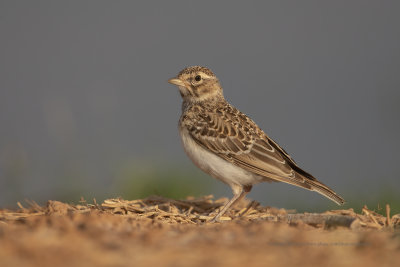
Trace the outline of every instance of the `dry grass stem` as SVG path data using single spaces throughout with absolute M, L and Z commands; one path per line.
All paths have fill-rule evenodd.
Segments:
M 119 198 L 106 200 L 100 204 L 94 199 L 92 204 L 87 203 L 83 198 L 78 205 L 64 203 L 56 201 L 49 201 L 46 206 L 41 206 L 33 201 L 26 201 L 29 206 L 28 208 L 24 207 L 21 203 L 17 203 L 19 210 L 15 211 L 7 210 L 0 210 L 0 221 L 7 223 L 8 221 L 19 220 L 29 217 L 47 215 L 60 215 L 82 213 L 100 212 L 107 214 L 114 214 L 120 216 L 126 216 L 140 220 L 152 220 L 160 223 L 173 224 L 202 224 L 207 223 L 212 219 L 216 211 L 228 200 L 225 198 L 214 200 L 212 196 L 206 196 L 199 198 L 188 197 L 186 200 L 177 200 L 165 198 L 157 196 L 152 196 L 144 199 L 130 200 L 126 200 Z M 390 207 L 386 204 L 386 217 L 370 210 L 365 205 L 362 210 L 362 214 L 356 214 L 353 209 L 343 210 L 332 210 L 321 214 L 297 213 L 271 207 L 264 207 L 253 201 L 244 200 L 231 210 L 221 218 L 221 221 L 230 221 L 234 220 L 245 221 L 260 221 L 283 222 L 287 223 L 291 225 L 300 223 L 311 225 L 318 228 L 325 227 L 337 227 L 382 229 L 384 227 L 395 227 L 400 225 L 400 215 L 395 215 L 390 218 Z

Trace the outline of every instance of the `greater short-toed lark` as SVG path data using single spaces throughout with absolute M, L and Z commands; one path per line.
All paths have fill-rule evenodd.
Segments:
M 169 79 L 169 83 L 177 85 L 183 99 L 182 112 L 179 122 L 179 130 L 185 151 L 195 165 L 205 172 L 227 184 L 232 188 L 234 196 L 219 212 L 212 221 L 217 221 L 234 203 L 241 199 L 251 190 L 253 185 L 265 181 L 270 182 L 274 181 L 283 182 L 317 192 L 330 199 L 340 205 L 344 203 L 344 199 L 314 177 L 299 167 L 286 151 L 270 138 L 248 117 L 227 102 L 223 95 L 223 91 L 218 79 L 210 69 L 198 66 L 193 66 L 182 70 L 176 78 Z

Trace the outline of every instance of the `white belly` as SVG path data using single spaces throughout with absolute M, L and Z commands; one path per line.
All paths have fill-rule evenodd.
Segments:
M 197 144 L 190 136 L 186 129 L 180 129 L 180 132 L 183 144 L 184 149 L 186 153 L 196 166 L 208 174 L 216 178 L 229 185 L 233 184 L 240 185 L 252 185 L 263 181 L 263 177 L 254 174 L 239 167 L 238 167 L 231 163 L 208 151 L 202 147 Z

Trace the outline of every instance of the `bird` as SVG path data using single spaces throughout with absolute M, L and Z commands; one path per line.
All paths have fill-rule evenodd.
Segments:
M 230 186 L 234 195 L 219 211 L 210 222 L 218 222 L 222 216 L 236 203 L 246 196 L 251 190 L 253 185 L 263 182 L 283 182 L 319 193 L 338 204 L 343 205 L 346 201 L 330 188 L 302 169 L 297 164 L 287 152 L 273 140 L 251 119 L 232 105 L 225 99 L 221 85 L 215 74 L 208 68 L 200 66 L 192 66 L 184 69 L 175 77 L 167 81 L 172 84 L 177 86 L 182 99 L 182 113 L 179 120 L 178 127 L 184 150 L 193 163 L 204 172 Z

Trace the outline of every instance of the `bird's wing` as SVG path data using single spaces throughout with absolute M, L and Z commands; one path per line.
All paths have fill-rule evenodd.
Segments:
M 197 112 L 191 113 L 192 117 L 183 119 L 183 122 L 193 139 L 201 146 L 211 151 L 222 158 L 240 167 L 258 175 L 274 180 L 284 182 L 310 190 L 316 191 L 329 198 L 339 204 L 344 203 L 344 200 L 329 188 L 315 179 L 314 177 L 298 167 L 291 157 L 275 142 L 271 139 L 250 119 L 232 106 L 228 105 L 226 107 L 210 111 L 205 110 L 198 107 Z M 191 121 L 185 124 L 185 120 Z

